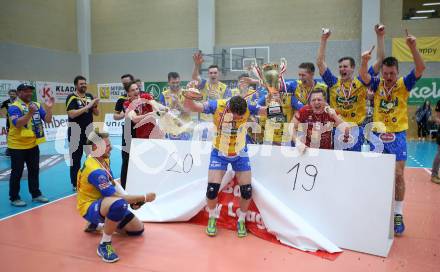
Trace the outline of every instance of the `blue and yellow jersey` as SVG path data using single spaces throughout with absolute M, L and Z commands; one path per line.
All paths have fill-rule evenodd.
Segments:
M 388 89 L 384 87 L 384 80 L 378 77 L 373 77 L 370 83 L 371 90 L 374 90 L 374 103 L 373 122 L 381 122 L 386 126 L 386 131 L 380 131 L 376 128 L 373 128 L 373 131 L 387 133 L 400 132 L 408 129 L 407 101 L 411 90 L 415 85 L 417 80 L 413 69 L 409 74 L 404 77 L 400 77 L 394 85 Z
M 284 122 L 280 122 L 276 120 L 272 120 L 267 118 L 261 118 L 261 122 L 264 123 L 264 141 L 279 143 L 286 142 L 290 141 L 290 136 L 284 133 L 285 128 L 284 124 L 290 122 L 296 111 L 300 110 L 304 106 L 293 94 L 290 90 L 287 92 L 281 92 L 281 105 L 284 117 Z M 261 97 L 258 103 L 261 106 L 267 106 L 266 101 L 268 95 L 264 95 L 266 96 Z
M 83 166 L 78 173 L 77 182 L 77 209 L 82 217 L 86 214 L 89 207 L 93 202 L 101 198 L 111 196 L 115 194 L 116 190 L 107 172 L 104 168 L 94 157 L 88 156 L 85 161 Z M 107 161 L 107 165 L 109 165 L 109 161 Z M 110 171 L 110 175 L 114 175 Z
M 10 126 L 8 134 L 7 141 L 8 148 L 15 149 L 30 149 L 45 141 L 43 123 L 42 123 L 46 116 L 46 113 L 39 103 L 36 102 L 26 103 L 19 99 L 18 99 L 8 107 L 8 121 Z M 30 103 L 32 103 L 36 105 L 38 109 L 33 116 L 25 126 L 18 128 L 16 126 L 18 119 L 29 113 L 29 107 Z
M 246 147 L 246 140 L 247 128 L 246 124 L 250 115 L 257 115 L 259 110 L 259 106 L 248 104 L 245 114 L 237 119 L 233 120 L 233 114 L 226 109 L 228 101 L 229 100 L 221 99 L 219 100 L 210 100 L 204 104 L 204 114 L 213 114 L 213 121 L 216 128 L 217 128 L 215 136 L 213 140 L 213 147 L 222 153 L 228 156 L 235 156 Z
M 294 93 L 294 96 L 304 105 L 308 104 L 308 100 L 310 93 L 314 90 L 321 89 L 325 91 L 326 97 L 326 99 L 328 95 L 327 90 L 327 85 L 321 82 L 314 80 L 314 86 L 310 88 L 307 89 L 303 84 L 301 80 L 294 80 L 292 81 L 286 81 L 286 84 L 287 92 Z
M 352 81 L 342 82 L 340 78 L 335 77 L 328 67 L 322 76 L 322 78 L 328 87 L 329 97 L 329 105 L 339 113 L 345 122 L 351 122 L 360 125 L 363 123 L 367 115 L 366 99 L 367 95 L 367 88 L 360 78 L 359 76 Z M 368 70 L 368 72 L 372 77 L 377 75 L 371 65 Z
M 207 80 L 203 79 L 200 83 L 197 88 L 198 88 L 203 96 L 203 101 L 213 100 L 224 99 L 232 97 L 231 92 L 227 85 L 221 82 L 214 84 L 209 83 Z M 205 121 L 212 121 L 212 116 L 201 113 L 200 116 L 200 120 Z
M 339 78 L 335 77 L 327 67 L 327 69 L 322 76 L 324 82 L 329 86 L 329 101 L 330 107 L 334 108 L 341 116 L 345 122 L 350 122 L 361 125 L 366 117 L 367 113 L 366 101 L 367 95 L 367 88 L 360 79 L 359 77 L 352 80 L 344 82 Z

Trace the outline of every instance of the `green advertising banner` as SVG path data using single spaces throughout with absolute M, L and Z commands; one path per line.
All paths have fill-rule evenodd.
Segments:
M 419 105 L 423 104 L 425 100 L 429 100 L 431 103 L 431 105 L 435 105 L 440 98 L 440 78 L 422 78 L 417 81 L 416 85 L 411 91 L 408 103 L 410 105 Z

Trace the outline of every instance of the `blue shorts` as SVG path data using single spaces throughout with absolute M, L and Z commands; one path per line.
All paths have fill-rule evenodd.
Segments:
M 358 126 L 350 129 L 350 135 L 352 136 L 347 143 L 343 142 L 344 134 L 345 133 L 335 128 L 333 131 L 334 138 L 334 149 L 337 150 L 355 151 L 360 152 L 365 139 L 364 134 L 364 129 L 362 126 Z M 350 141 L 355 141 L 354 143 Z
M 406 135 L 406 131 L 401 132 L 391 133 L 379 133 L 373 132 L 374 138 L 370 137 L 370 150 L 374 152 L 379 152 L 374 150 L 378 147 L 378 141 L 383 142 L 383 152 L 381 153 L 388 154 L 396 154 L 396 161 L 407 161 L 407 150 Z
M 105 219 L 100 213 L 102 198 L 93 202 L 89 207 L 86 214 L 83 216 L 88 222 L 96 224 L 100 223 L 104 223 Z M 125 213 L 124 217 L 131 212 L 127 209 L 126 213 Z
M 100 213 L 100 210 L 102 199 L 97 199 L 99 200 L 94 201 L 89 207 L 86 214 L 85 213 L 84 217 L 88 222 L 95 224 L 102 223 L 104 223 L 105 219 Z
M 239 152 L 238 156 L 230 157 L 221 155 L 217 149 L 213 148 L 211 152 L 210 162 L 209 166 L 209 170 L 221 170 L 226 171 L 228 164 L 231 164 L 233 170 L 237 172 L 251 171 L 250 161 L 247 152 L 247 148 Z

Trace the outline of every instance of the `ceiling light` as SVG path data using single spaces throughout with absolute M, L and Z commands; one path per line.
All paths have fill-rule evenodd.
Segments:
M 440 2 L 434 2 L 430 3 L 423 3 L 423 6 L 431 6 L 440 5 Z
M 431 10 L 417 10 L 416 12 L 417 14 L 428 13 L 433 13 L 436 11 L 433 9 Z

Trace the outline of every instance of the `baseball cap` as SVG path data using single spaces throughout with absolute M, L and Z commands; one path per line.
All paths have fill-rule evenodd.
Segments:
M 35 87 L 31 85 L 26 83 L 24 83 L 20 84 L 17 88 L 17 91 L 27 90 L 28 89 L 35 90 Z

